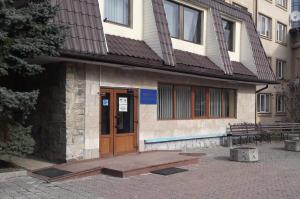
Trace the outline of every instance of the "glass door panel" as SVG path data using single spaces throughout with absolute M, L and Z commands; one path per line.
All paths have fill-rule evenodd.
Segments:
M 134 132 L 134 95 L 130 93 L 125 94 L 121 93 L 119 93 L 116 95 L 117 99 L 116 98 L 117 106 L 116 115 L 117 123 L 116 127 L 117 131 L 117 134 L 131 133 Z
M 110 133 L 110 100 L 110 93 L 106 93 L 102 96 L 101 97 L 101 135 L 109 135 Z

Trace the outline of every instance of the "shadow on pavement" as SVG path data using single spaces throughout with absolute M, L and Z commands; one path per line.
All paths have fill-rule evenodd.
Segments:
M 220 156 L 213 158 L 216 160 L 229 161 L 229 157 L 227 156 Z

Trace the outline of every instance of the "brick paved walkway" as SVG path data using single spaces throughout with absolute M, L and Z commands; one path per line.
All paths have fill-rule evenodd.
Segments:
M 294 152 L 289 152 L 282 150 L 283 144 L 279 143 L 275 144 L 267 144 L 259 145 L 261 160 L 259 163 L 249 163 L 251 164 L 231 162 L 227 160 L 229 149 L 220 147 L 202 150 L 208 155 L 201 158 L 199 164 L 185 167 L 190 171 L 169 176 L 161 176 L 153 174 L 144 175 L 122 179 L 100 175 L 86 178 L 48 184 L 33 178 L 28 177 L 11 179 L 6 182 L 0 182 L 0 199 L 13 198 L 70 198 L 74 199 L 79 198 L 86 198 L 131 199 L 135 198 L 148 199 L 152 198 L 159 199 L 173 198 L 230 199 L 246 199 L 250 198 L 275 199 L 300 199 L 300 153 Z

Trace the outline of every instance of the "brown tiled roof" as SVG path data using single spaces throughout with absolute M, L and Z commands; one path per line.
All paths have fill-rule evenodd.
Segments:
M 117 36 L 110 35 L 106 35 L 107 44 L 108 48 L 108 53 L 112 54 L 139 58 L 146 59 L 154 60 L 158 61 L 162 61 L 160 57 L 143 41 L 126 38 Z
M 105 56 L 96 56 L 82 57 L 92 60 L 118 64 L 126 66 L 127 65 L 139 67 L 144 68 L 156 69 L 164 71 L 177 72 L 189 74 L 206 76 L 211 77 L 236 80 L 258 82 L 257 78 L 240 63 L 233 63 L 234 73 L 233 75 L 227 75 L 217 66 L 205 56 L 200 55 L 184 51 L 179 50 L 175 50 L 174 53 L 177 62 L 174 67 L 170 67 L 164 64 L 162 59 L 148 46 L 145 42 L 117 36 L 106 35 L 108 48 L 108 54 Z M 78 54 L 79 58 L 83 55 Z
M 216 66 L 205 57 L 193 55 L 182 51 L 178 51 L 174 52 L 168 27 L 166 16 L 163 5 L 163 0 L 152 0 L 153 10 L 163 57 L 162 61 L 145 42 L 126 39 L 114 36 L 107 35 L 107 43 L 106 43 L 99 9 L 98 0 L 50 0 L 53 4 L 61 6 L 55 21 L 57 23 L 66 24 L 71 27 L 71 32 L 65 44 L 63 51 L 67 55 L 73 54 L 77 56 L 92 58 L 90 55 L 106 55 L 107 51 L 106 44 L 110 53 L 106 56 L 97 57 L 97 59 L 106 61 L 113 60 L 116 62 L 123 60 L 124 63 L 141 64 L 145 67 L 160 69 L 193 74 L 208 75 L 217 75 L 218 77 L 230 79 L 239 78 L 246 78 L 254 81 L 267 82 L 275 82 L 275 76 L 268 61 L 250 14 L 227 3 L 222 0 L 193 0 L 187 1 L 196 5 L 203 5 L 209 7 L 213 14 L 214 24 L 221 53 L 221 58 L 225 67 L 224 73 L 220 68 L 216 69 Z M 224 34 L 221 17 L 221 12 L 239 19 L 245 22 L 252 49 L 253 55 L 257 69 L 258 78 L 253 76 L 253 72 L 250 76 L 250 71 L 246 71 L 244 66 L 231 62 L 229 56 L 224 38 Z M 184 60 L 185 57 L 191 57 L 191 60 Z M 212 74 L 212 71 L 217 72 L 219 74 Z
M 243 63 L 233 61 L 232 63 L 233 71 L 234 74 L 244 75 L 251 76 L 257 76 L 251 72 L 247 67 L 242 64 Z
M 189 66 L 191 66 L 208 69 L 212 70 L 221 71 L 223 72 L 220 68 L 211 61 L 208 57 L 204 56 L 203 56 L 189 52 L 178 50 L 174 50 L 177 64 L 181 64 Z
M 101 18 L 98 2 L 98 0 L 51 0 L 52 5 L 59 5 L 59 11 L 53 22 L 67 25 L 70 29 L 70 33 L 64 45 L 63 50 L 68 51 L 78 52 L 86 54 L 104 55 L 107 53 Z
M 174 51 L 172 45 L 170 34 L 168 27 L 168 25 L 164 8 L 163 1 L 164 0 L 152 0 L 153 10 L 156 24 L 159 38 L 164 62 L 167 65 L 174 66 L 176 62 L 175 60 Z

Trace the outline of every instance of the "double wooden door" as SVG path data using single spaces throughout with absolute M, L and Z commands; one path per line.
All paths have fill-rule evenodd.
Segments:
M 129 89 L 111 89 L 101 88 L 100 105 L 100 124 L 101 128 L 100 137 L 100 151 L 101 157 L 124 154 L 137 151 L 137 148 L 137 107 L 138 103 L 137 98 L 137 90 Z

